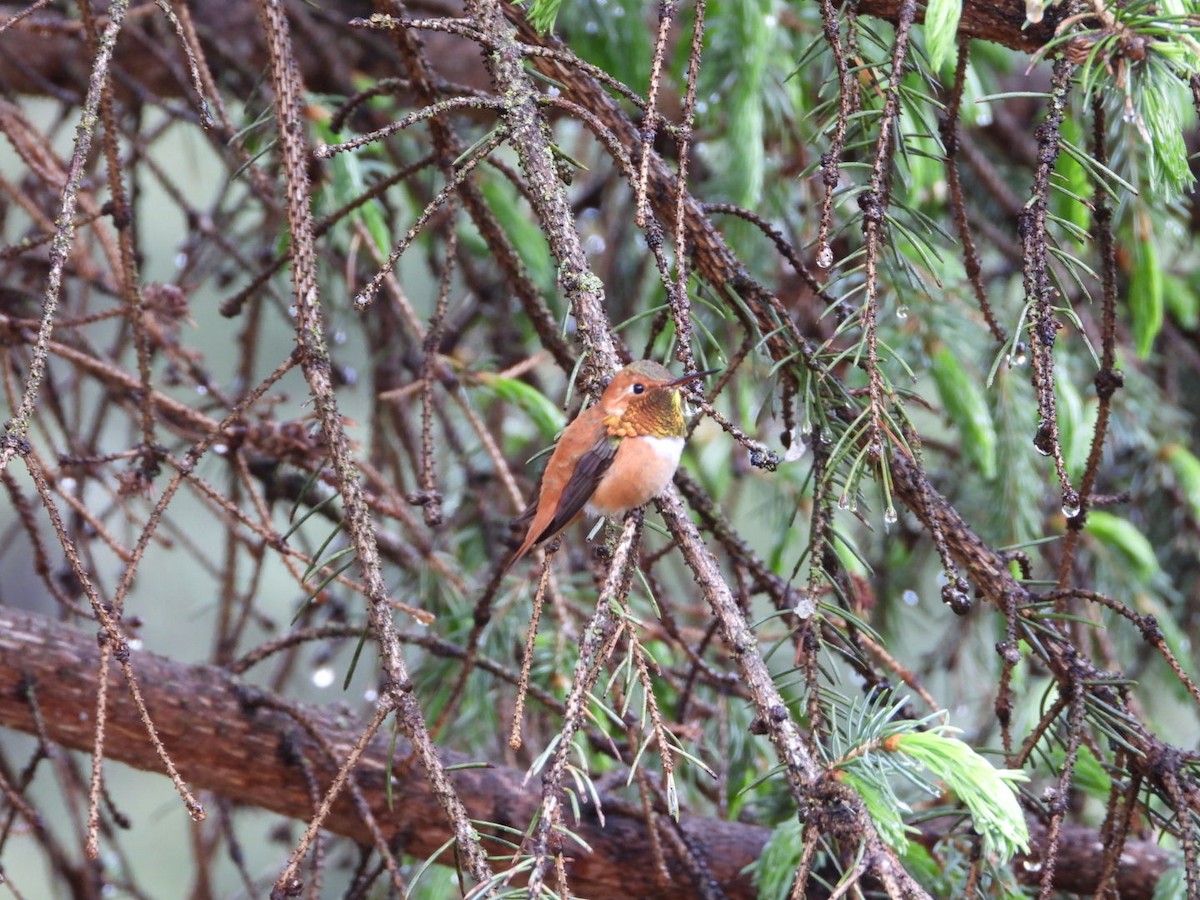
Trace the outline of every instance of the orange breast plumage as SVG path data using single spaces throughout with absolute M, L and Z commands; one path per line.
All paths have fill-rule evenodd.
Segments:
M 612 465 L 601 479 L 587 506 L 590 513 L 595 515 L 616 516 L 647 503 L 661 491 L 671 479 L 679 463 L 685 438 L 673 436 L 664 437 L 643 436 L 622 439 Z

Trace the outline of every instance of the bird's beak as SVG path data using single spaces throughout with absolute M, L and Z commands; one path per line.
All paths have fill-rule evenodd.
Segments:
M 666 383 L 665 387 L 672 388 L 678 387 L 690 382 L 721 371 L 720 369 L 713 369 L 682 376 Z

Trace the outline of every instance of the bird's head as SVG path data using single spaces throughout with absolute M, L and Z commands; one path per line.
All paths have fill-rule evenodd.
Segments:
M 665 367 L 651 360 L 639 360 L 628 365 L 616 374 L 603 393 L 600 404 L 606 415 L 606 420 L 626 436 L 683 437 L 686 430 L 680 387 L 718 370 L 710 370 L 675 378 Z

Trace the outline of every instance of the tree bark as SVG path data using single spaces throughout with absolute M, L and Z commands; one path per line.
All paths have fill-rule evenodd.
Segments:
M 188 785 L 304 821 L 314 813 L 308 787 L 296 759 L 307 758 L 323 792 L 363 728 L 334 709 L 293 704 L 249 685 L 216 667 L 183 665 L 149 652 L 132 651 L 131 660 L 158 733 Z M 46 728 L 45 739 L 88 753 L 93 743 L 98 649 L 94 636 L 40 616 L 0 607 L 0 726 L 37 734 L 30 690 Z M 584 807 L 582 823 L 566 823 L 590 846 L 590 853 L 569 842 L 569 881 L 577 895 L 599 898 L 643 896 L 685 899 L 698 894 L 684 861 L 671 852 L 671 840 L 664 841 L 671 883 L 660 882 L 643 820 L 606 805 L 602 827 L 592 807 Z M 433 855 L 451 836 L 449 825 L 404 741 L 398 739 L 393 764 L 393 805 L 389 811 L 384 785 L 390 733 L 377 735 L 354 772 L 358 784 L 386 837 L 402 852 L 418 858 Z M 541 803 L 538 779 L 525 786 L 524 773 L 449 750 L 440 751 L 446 767 L 477 765 L 452 772 L 452 780 L 472 818 L 525 831 Z M 771 832 L 764 828 L 697 816 L 684 816 L 677 828 L 728 897 L 749 900 L 757 895 L 742 867 L 757 858 Z M 162 770 L 119 671 L 110 666 L 106 756 L 142 770 Z M 368 845 L 372 838 L 344 792 L 325 825 L 328 830 Z M 493 842 L 484 841 L 491 852 L 512 852 Z M 665 815 L 657 817 L 661 828 L 676 828 Z M 287 706 L 298 710 L 299 717 L 283 712 Z M 335 759 L 327 757 L 321 744 L 331 749 Z
M 373 12 L 368 0 L 334 0 L 323 5 L 319 18 L 302 3 L 288 3 L 289 15 L 296 18 L 296 56 L 306 86 L 316 91 L 339 90 L 349 82 L 344 76 L 352 70 L 380 77 L 395 75 L 393 61 L 385 46 L 368 35 L 338 25 Z M 0 33 L 0 87 L 13 94 L 59 94 L 77 91 L 87 82 L 89 59 L 87 53 L 64 52 L 64 44 L 83 42 L 82 24 L 46 10 Z M 179 51 L 179 40 L 152 2 L 132 11 L 114 55 L 118 91 L 148 91 L 162 98 L 191 93 L 190 80 Z M 256 24 L 254 4 L 241 0 L 210 0 L 188 4 L 206 56 L 219 82 L 243 95 L 252 90 L 267 57 L 263 34 Z M 1032 53 L 1050 40 L 1063 13 L 1056 7 L 1049 8 L 1039 25 L 1026 25 L 1023 0 L 995 2 L 965 2 L 959 31 L 973 38 Z M 444 49 L 431 53 L 442 77 L 452 82 L 485 84 L 478 54 L 464 40 L 444 35 L 425 34 L 423 39 Z M 858 14 L 894 21 L 901 0 L 859 0 Z M 462 15 L 463 5 L 456 2 L 410 3 L 416 15 Z M 0 5 L 0 24 L 23 9 L 23 5 Z
M 337 710 L 290 703 L 247 684 L 218 667 L 183 665 L 149 652 L 133 650 L 131 658 L 158 733 L 189 785 L 304 821 L 314 813 L 308 789 L 297 760 L 306 757 L 324 790 L 362 729 Z M 31 694 L 46 728 L 44 738 L 86 753 L 93 744 L 98 650 L 94 636 L 41 616 L 0 607 L 0 726 L 37 734 Z M 671 882 L 660 881 L 643 819 L 609 803 L 602 827 L 590 806 L 574 830 L 590 847 L 589 853 L 576 846 L 568 874 L 575 893 L 599 899 L 638 896 L 683 900 L 698 895 L 688 864 L 664 842 Z M 447 821 L 412 759 L 406 742 L 398 740 L 393 765 L 393 806 L 389 810 L 383 781 L 390 737 L 383 733 L 371 743 L 354 776 L 386 837 L 403 852 L 419 858 L 434 854 L 451 836 Z M 659 828 L 675 828 L 729 899 L 754 898 L 757 894 L 743 869 L 759 857 L 771 830 L 714 818 L 684 815 L 677 827 L 660 815 Z M 472 818 L 524 830 L 535 815 L 541 798 L 536 785 L 524 785 L 524 773 L 496 765 L 454 770 L 451 777 Z M 106 756 L 141 770 L 162 769 L 119 673 L 110 667 Z M 1088 896 L 1096 890 L 1095 831 L 1071 826 L 1064 831 L 1055 876 L 1056 888 Z M 1126 900 L 1148 900 L 1172 856 L 1149 841 L 1128 841 L 1118 873 L 1119 895 Z M 325 825 L 329 831 L 367 844 L 371 835 L 344 793 Z M 480 760 L 452 750 L 440 751 L 447 767 L 478 764 Z M 337 760 L 327 757 L 321 745 L 330 748 Z

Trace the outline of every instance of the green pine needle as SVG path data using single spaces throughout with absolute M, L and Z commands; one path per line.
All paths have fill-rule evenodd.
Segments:
M 1001 863 L 1006 863 L 1019 852 L 1029 852 L 1029 836 L 1027 826 L 1012 784 L 1028 780 L 1021 770 L 998 770 L 963 741 L 946 735 L 943 730 L 902 733 L 884 742 L 885 749 L 903 753 L 919 762 L 949 787 L 969 809 L 976 829 L 983 838 L 985 851 L 998 857 Z

